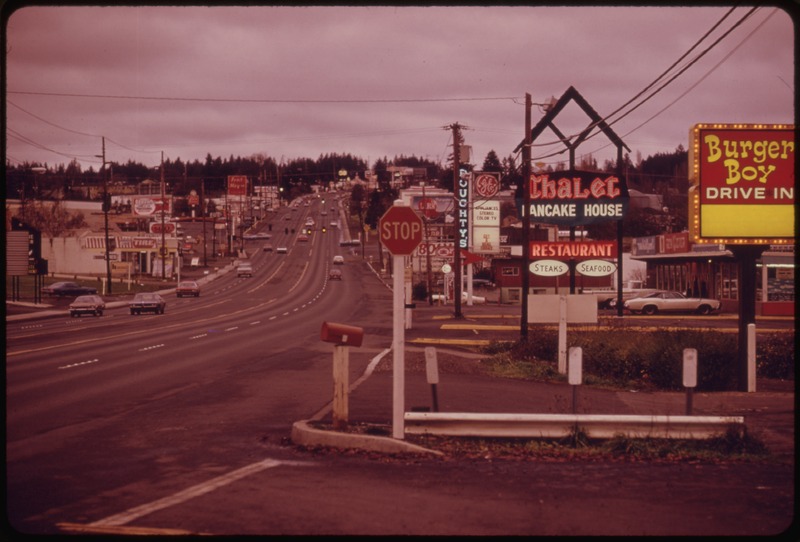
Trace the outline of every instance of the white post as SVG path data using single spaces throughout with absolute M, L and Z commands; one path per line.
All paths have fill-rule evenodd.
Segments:
M 559 317 L 558 340 L 558 370 L 559 374 L 567 374 L 567 342 L 566 338 L 567 334 L 567 297 L 561 294 L 559 301 Z
M 467 271 L 466 275 L 467 279 L 467 290 L 468 294 L 467 299 L 467 306 L 473 306 L 473 265 L 468 263 L 467 267 Z
M 342 345 L 335 345 L 333 357 L 333 375 L 334 389 L 332 414 L 333 418 L 333 426 L 335 430 L 347 430 L 349 414 L 348 410 L 349 366 L 349 347 Z
M 393 368 L 393 437 L 397 439 L 404 439 L 404 354 L 405 328 L 404 317 L 405 313 L 404 300 L 404 256 L 393 256 Z
M 747 325 L 747 365 L 748 375 L 747 392 L 756 392 L 756 325 L 752 323 Z

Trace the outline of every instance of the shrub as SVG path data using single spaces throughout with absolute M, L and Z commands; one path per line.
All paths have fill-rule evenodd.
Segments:
M 683 351 L 687 348 L 696 348 L 698 357 L 697 389 L 701 391 L 729 390 L 736 388 L 738 371 L 738 343 L 736 334 L 712 330 L 671 329 L 645 330 L 617 330 L 577 329 L 568 334 L 568 346 L 582 347 L 584 380 L 590 377 L 595 381 L 609 382 L 614 386 L 678 390 L 683 389 Z M 511 343 L 493 343 L 486 351 L 494 356 L 488 363 L 503 366 L 502 373 L 509 374 L 514 372 L 508 365 L 516 363 L 527 367 L 515 371 L 537 379 L 557 373 L 555 365 L 558 359 L 558 331 L 551 328 L 535 329 L 526 339 Z M 760 337 L 757 346 L 757 370 L 760 377 L 794 379 L 794 335 L 789 333 L 777 333 Z

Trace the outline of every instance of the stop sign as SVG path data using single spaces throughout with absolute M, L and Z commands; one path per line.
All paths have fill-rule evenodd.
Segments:
M 379 220 L 379 232 L 381 241 L 391 254 L 397 256 L 404 256 L 411 255 L 423 239 L 423 223 L 421 219 L 411 207 L 397 206 L 391 206 Z

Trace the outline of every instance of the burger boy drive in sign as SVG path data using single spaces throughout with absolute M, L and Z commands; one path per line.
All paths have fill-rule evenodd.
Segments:
M 690 235 L 696 243 L 763 244 L 783 244 L 793 242 L 795 221 L 794 208 L 795 163 L 796 159 L 794 125 L 785 125 L 696 124 L 690 133 L 690 182 L 689 219 Z

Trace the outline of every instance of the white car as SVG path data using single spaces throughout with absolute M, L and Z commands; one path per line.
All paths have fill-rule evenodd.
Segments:
M 624 308 L 634 314 L 643 313 L 641 314 L 652 315 L 662 312 L 692 312 L 705 315 L 709 314 L 720 309 L 721 304 L 719 300 L 704 298 L 689 298 L 680 292 L 674 291 L 659 291 L 640 297 L 635 297 L 624 302 Z

